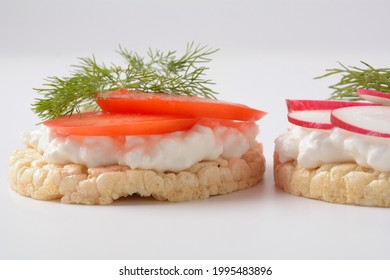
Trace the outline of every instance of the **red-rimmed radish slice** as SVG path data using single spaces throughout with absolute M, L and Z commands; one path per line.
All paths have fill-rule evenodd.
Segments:
M 288 121 L 293 124 L 296 125 L 308 128 L 321 129 L 323 129 L 328 130 L 333 128 L 334 126 L 330 121 L 330 117 L 331 111 L 329 110 L 300 110 L 302 111 L 298 111 L 290 112 L 288 115 Z
M 358 94 L 360 98 L 379 104 L 383 105 L 390 106 L 390 94 L 378 91 L 360 88 L 357 89 L 357 94 Z
M 288 112 L 296 111 L 309 110 L 331 110 L 344 107 L 374 105 L 373 103 L 369 102 L 356 102 L 336 100 L 296 100 L 286 99 L 287 109 L 288 107 Z
M 331 116 L 331 122 L 336 126 L 343 129 L 356 133 L 373 136 L 381 137 L 390 138 L 390 107 L 386 106 L 366 106 L 362 107 L 354 107 L 342 108 L 332 111 Z

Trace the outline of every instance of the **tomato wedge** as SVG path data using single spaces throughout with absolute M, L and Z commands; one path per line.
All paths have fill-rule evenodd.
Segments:
M 188 96 L 182 96 L 160 93 L 146 93 L 138 91 L 132 91 L 125 89 L 103 93 L 97 98 L 97 103 L 103 111 L 126 114 L 130 113 L 172 115 L 179 115 L 193 117 L 210 118 L 234 120 L 249 121 L 253 121 L 258 120 L 263 117 L 266 113 L 262 111 L 254 109 L 244 105 L 214 100 L 205 98 Z
M 90 112 L 86 113 L 75 114 L 71 116 L 62 116 L 58 118 L 44 122 L 44 124 L 56 132 L 62 134 L 69 135 L 92 136 L 114 136 L 137 135 L 162 134 L 176 131 L 185 130 L 193 126 L 198 120 L 198 118 L 158 115 L 123 114 L 100 112 Z

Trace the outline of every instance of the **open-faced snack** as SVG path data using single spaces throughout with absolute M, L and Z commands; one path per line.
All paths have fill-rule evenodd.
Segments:
M 202 65 L 210 60 L 209 56 L 216 51 L 189 43 L 184 55 L 177 58 L 175 52 L 148 51 L 148 60 L 135 53 L 120 48 L 119 53 L 127 62 L 126 66 L 98 64 L 94 57 L 81 59 L 69 78 L 50 77 L 42 88 L 36 89 L 42 97 L 36 99 L 32 109 L 42 118 L 43 124 L 40 128 L 23 134 L 24 148 L 15 151 L 10 159 L 9 178 L 12 189 L 23 195 L 43 200 L 60 199 L 65 203 L 92 204 L 108 204 L 119 198 L 133 195 L 152 196 L 159 200 L 182 201 L 206 198 L 213 195 L 224 194 L 256 185 L 263 177 L 265 165 L 261 144 L 257 142 L 258 126 L 256 122 L 266 113 L 243 105 L 215 100 L 215 92 L 208 87 L 213 83 L 203 77 L 208 68 Z
M 379 92 L 374 89 L 389 90 L 390 80 L 384 76 L 390 76 L 390 70 L 382 69 L 376 70 L 370 65 L 367 70 L 355 68 L 330 69 L 330 74 L 343 74 L 342 82 L 330 87 L 336 90 L 332 96 L 339 99 L 346 97 L 347 100 L 287 100 L 288 118 L 291 124 L 290 128 L 275 140 L 274 169 L 274 176 L 276 185 L 287 192 L 300 196 L 331 202 L 369 206 L 390 207 L 390 106 L 386 106 L 386 98 L 390 96 L 389 92 Z M 367 101 L 349 101 L 360 99 L 358 97 L 367 99 Z M 370 102 L 375 100 L 378 104 Z

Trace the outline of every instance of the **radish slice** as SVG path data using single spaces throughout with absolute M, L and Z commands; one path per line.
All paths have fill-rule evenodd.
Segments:
M 356 133 L 373 136 L 388 138 L 390 138 L 390 107 L 386 106 L 361 106 L 357 107 L 350 107 L 337 109 L 331 112 L 331 122 L 336 126 L 343 129 Z
M 304 127 L 311 128 L 320 129 L 324 129 L 328 130 L 333 128 L 334 126 L 335 125 L 331 124 L 330 119 L 331 111 L 329 110 L 300 110 L 302 111 L 298 111 L 290 112 L 288 115 L 288 121 L 293 124 Z
M 357 89 L 357 94 L 363 99 L 379 104 L 390 106 L 390 94 L 378 91 L 360 88 Z
M 336 100 L 294 100 L 286 99 L 287 109 L 288 107 L 288 112 L 306 110 L 331 110 L 344 107 L 374 105 L 373 103 L 369 102 L 356 102 Z

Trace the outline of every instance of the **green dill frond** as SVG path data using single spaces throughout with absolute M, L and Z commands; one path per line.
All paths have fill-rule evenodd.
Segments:
M 340 68 L 327 69 L 325 74 L 314 79 L 318 79 L 336 75 L 341 75 L 341 78 L 339 82 L 328 87 L 333 90 L 330 99 L 349 100 L 360 100 L 360 99 L 356 92 L 356 88 L 362 88 L 375 90 L 387 93 L 390 93 L 390 68 L 375 68 L 365 62 L 361 61 L 365 68 L 346 66 L 339 62 Z
M 79 58 L 78 64 L 70 66 L 74 69 L 69 77 L 48 77 L 42 87 L 33 89 L 43 96 L 35 99 L 31 109 L 43 120 L 52 119 L 64 115 L 70 115 L 81 110 L 85 106 L 89 107 L 94 106 L 97 95 L 102 92 L 124 88 L 146 92 L 155 92 L 179 95 L 200 96 L 215 99 L 216 92 L 209 87 L 215 84 L 204 76 L 209 68 L 204 65 L 211 61 L 210 55 L 219 50 L 188 43 L 184 55 L 178 57 L 175 50 L 166 52 L 149 49 L 145 58 L 120 46 L 117 52 L 122 58 L 126 64 L 124 66 L 99 64 L 94 57 L 88 58 Z

